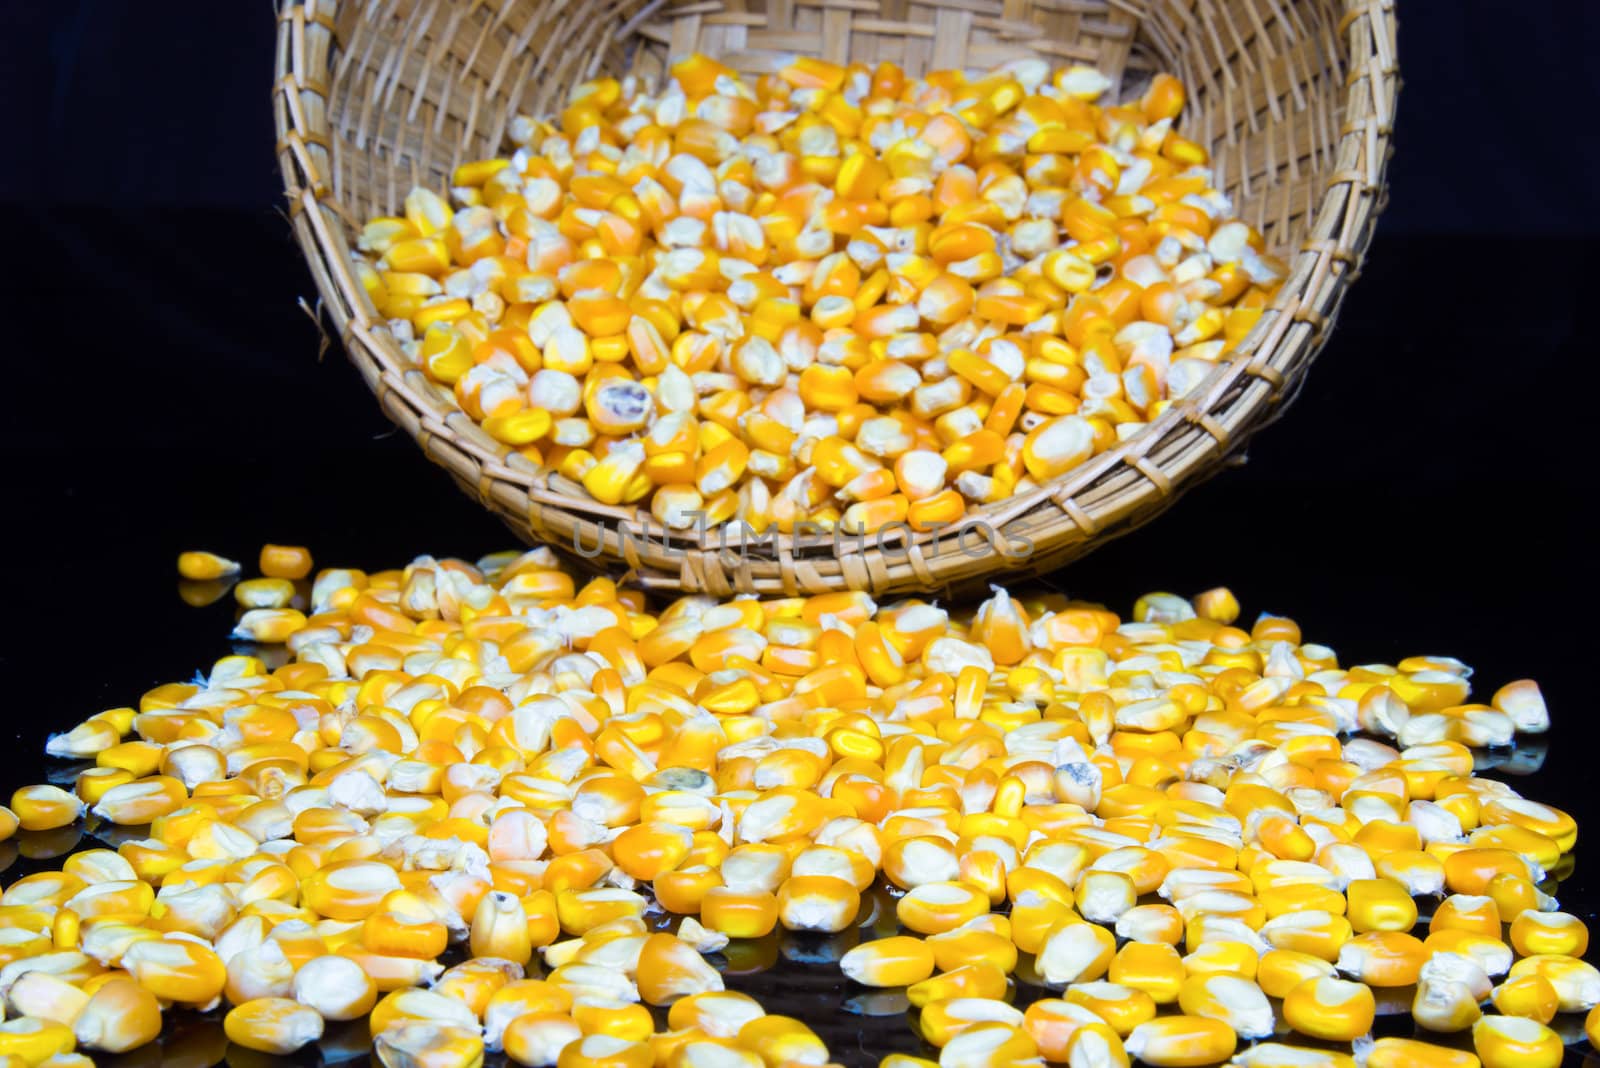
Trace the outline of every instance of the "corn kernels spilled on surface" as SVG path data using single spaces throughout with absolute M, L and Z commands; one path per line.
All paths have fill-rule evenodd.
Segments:
M 1469 668 L 1441 656 L 1348 667 L 1281 616 L 1240 628 L 1231 592 L 1141 597 L 1129 619 L 1056 593 L 993 596 L 964 616 L 915 598 L 880 605 L 862 592 L 768 600 L 685 597 L 658 609 L 604 577 L 580 585 L 546 548 L 468 561 L 425 556 L 398 570 L 313 569 L 305 548 L 269 546 L 260 562 L 290 588 L 274 638 L 53 738 L 50 753 L 85 762 L 72 787 L 23 786 L 0 813 L 0 838 L 56 835 L 78 824 L 105 843 L 14 881 L 0 894 L 0 1054 L 30 1065 L 135 1049 L 158 1038 L 165 1007 L 218 1010 L 226 1040 L 246 1051 L 288 1055 L 365 1015 L 382 1064 L 474 1066 L 488 1053 L 553 1068 L 826 1064 L 830 1053 L 813 1028 L 730 988 L 778 927 L 816 941 L 874 1013 L 907 1011 L 932 1060 L 893 1054 L 883 1068 L 1069 1065 L 1353 1065 L 1341 1045 L 1380 1065 L 1556 1065 L 1562 1013 L 1600 1033 L 1600 972 L 1585 962 L 1588 928 L 1550 896 L 1577 840 L 1571 816 L 1475 773 L 1472 745 L 1549 726 L 1537 685 L 1518 681 L 1471 705 Z M 1419 1027 L 1453 1046 L 1368 1035 L 1398 990 Z
M 1217 188 L 1206 150 L 1174 129 L 1187 93 L 1166 74 L 1124 104 L 1098 103 L 1113 83 L 1094 70 L 1018 59 L 977 78 L 946 69 L 912 80 L 893 64 L 841 66 L 805 57 L 752 81 L 705 55 L 681 60 L 658 93 L 633 76 L 580 85 L 556 117 L 513 122 L 511 156 L 461 164 L 446 190 L 412 189 L 400 215 L 370 219 L 359 235 L 355 272 L 406 354 L 499 444 L 567 477 L 606 505 L 638 503 L 669 529 L 742 522 L 757 533 L 804 523 L 862 533 L 901 523 L 925 530 L 1053 479 L 1135 433 L 1200 384 L 1255 325 L 1287 270 Z

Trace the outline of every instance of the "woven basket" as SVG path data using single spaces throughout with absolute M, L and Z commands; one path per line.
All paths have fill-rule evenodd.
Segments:
M 280 162 L 295 230 L 344 347 L 389 416 L 462 486 L 524 537 L 590 556 L 645 588 L 788 594 L 852 587 L 876 592 L 959 589 L 996 576 L 1046 572 L 1157 515 L 1183 489 L 1217 468 L 1293 397 L 1361 263 L 1384 199 L 1384 175 L 1398 86 L 1393 0 L 558 0 L 290 0 L 281 9 L 276 56 L 275 114 Z M 789 537 L 723 548 L 715 531 L 662 544 L 660 526 L 639 509 L 601 505 L 554 471 L 538 468 L 490 438 L 403 354 L 350 270 L 354 233 L 373 214 L 394 214 L 414 183 L 442 189 L 456 163 L 498 153 L 516 114 L 551 114 L 574 84 L 604 73 L 661 77 L 669 60 L 702 50 L 745 72 L 769 71 L 785 56 L 809 52 L 837 61 L 897 61 L 911 74 L 952 66 L 981 70 L 1020 56 L 1093 64 L 1115 80 L 1117 97 L 1134 96 L 1153 73 L 1170 70 L 1191 89 L 1181 129 L 1210 147 L 1219 186 L 1292 268 L 1270 311 L 1213 376 L 1134 437 L 1047 485 L 968 513 L 960 543 L 949 529 L 891 541 Z

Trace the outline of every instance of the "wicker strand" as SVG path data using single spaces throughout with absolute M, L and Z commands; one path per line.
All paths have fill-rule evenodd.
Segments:
M 994 575 L 1047 572 L 1154 517 L 1190 487 L 1239 457 L 1253 433 L 1277 418 L 1299 389 L 1360 267 L 1382 205 L 1399 80 L 1392 0 L 501 0 L 282 0 L 275 53 L 274 117 L 289 218 L 346 351 L 388 416 L 469 493 L 526 539 L 544 541 L 578 563 L 609 566 L 645 589 L 793 595 L 855 586 L 875 592 L 966 590 Z M 1137 94 L 1156 70 L 1171 70 L 1192 88 L 1183 128 L 1210 146 L 1219 186 L 1290 264 L 1290 275 L 1255 329 L 1211 376 L 1139 434 L 1048 485 L 976 510 L 958 525 L 987 539 L 991 550 L 974 555 L 951 548 L 952 529 L 834 545 L 777 534 L 746 551 L 725 550 L 715 531 L 661 540 L 647 513 L 597 504 L 575 485 L 494 442 L 406 358 L 351 271 L 352 235 L 362 218 L 394 213 L 412 184 L 444 188 L 455 164 L 498 151 L 516 114 L 549 114 L 572 86 L 603 71 L 660 80 L 673 57 L 704 50 L 746 74 L 773 70 L 795 52 L 848 61 L 899 63 L 914 75 L 939 67 L 985 68 L 1028 55 L 1098 65 L 1125 97 Z M 1025 561 L 1003 554 L 1024 539 L 1034 547 Z

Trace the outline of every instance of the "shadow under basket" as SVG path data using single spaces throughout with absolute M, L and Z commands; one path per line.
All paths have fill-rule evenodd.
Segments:
M 651 590 L 779 595 L 839 590 L 950 592 L 1049 571 L 1152 518 L 1233 454 L 1293 398 L 1360 266 L 1382 204 L 1398 78 L 1393 0 L 621 0 L 608 3 L 580 0 L 306 0 L 280 8 L 274 107 L 281 167 L 294 229 L 346 351 L 392 420 L 515 532 Z M 671 61 L 699 50 L 749 74 L 769 71 L 797 53 L 843 62 L 895 62 L 911 76 L 946 67 L 980 71 L 1022 56 L 1093 65 L 1114 80 L 1108 98 L 1134 98 L 1156 72 L 1171 71 L 1190 89 L 1179 129 L 1209 148 L 1218 186 L 1291 268 L 1273 303 L 1250 334 L 1205 381 L 1129 439 L 1037 489 L 973 509 L 950 529 L 880 539 L 776 534 L 760 540 L 676 531 L 668 542 L 646 509 L 601 505 L 575 483 L 494 441 L 405 355 L 350 269 L 355 237 L 364 219 L 396 213 L 413 184 L 442 190 L 456 164 L 503 153 L 514 117 L 553 114 L 574 85 L 598 76 L 634 73 L 658 83 Z

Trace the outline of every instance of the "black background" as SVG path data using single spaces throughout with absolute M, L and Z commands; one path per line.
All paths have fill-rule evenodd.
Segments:
M 239 3 L 8 0 L 0 5 L 0 99 L 6 106 L 0 184 L 7 225 L 0 471 L 6 472 L 1 792 L 43 776 L 43 738 L 104 707 L 132 703 L 147 686 L 188 676 L 227 651 L 228 606 L 191 610 L 176 597 L 172 558 L 198 545 L 250 560 L 262 540 L 307 542 L 323 565 L 398 566 L 421 551 L 471 557 L 513 540 L 387 423 L 336 345 L 319 357 L 319 332 L 297 302 L 316 296 L 281 213 L 269 108 L 273 19 L 267 0 Z M 1290 415 L 1254 440 L 1247 463 L 1196 489 L 1160 520 L 1051 577 L 1053 585 L 1126 611 L 1141 591 L 1232 585 L 1247 612 L 1289 613 L 1349 663 L 1437 653 L 1459 656 L 1477 669 L 1481 697 L 1512 678 L 1538 678 L 1557 723 L 1543 771 L 1518 787 L 1587 821 L 1600 815 L 1593 793 L 1597 588 L 1588 496 L 1593 492 L 1596 209 L 1599 5 L 1571 0 L 1400 0 L 1402 89 L 1389 210 L 1335 331 Z M 1600 883 L 1581 858 L 1562 901 L 1592 921 Z

